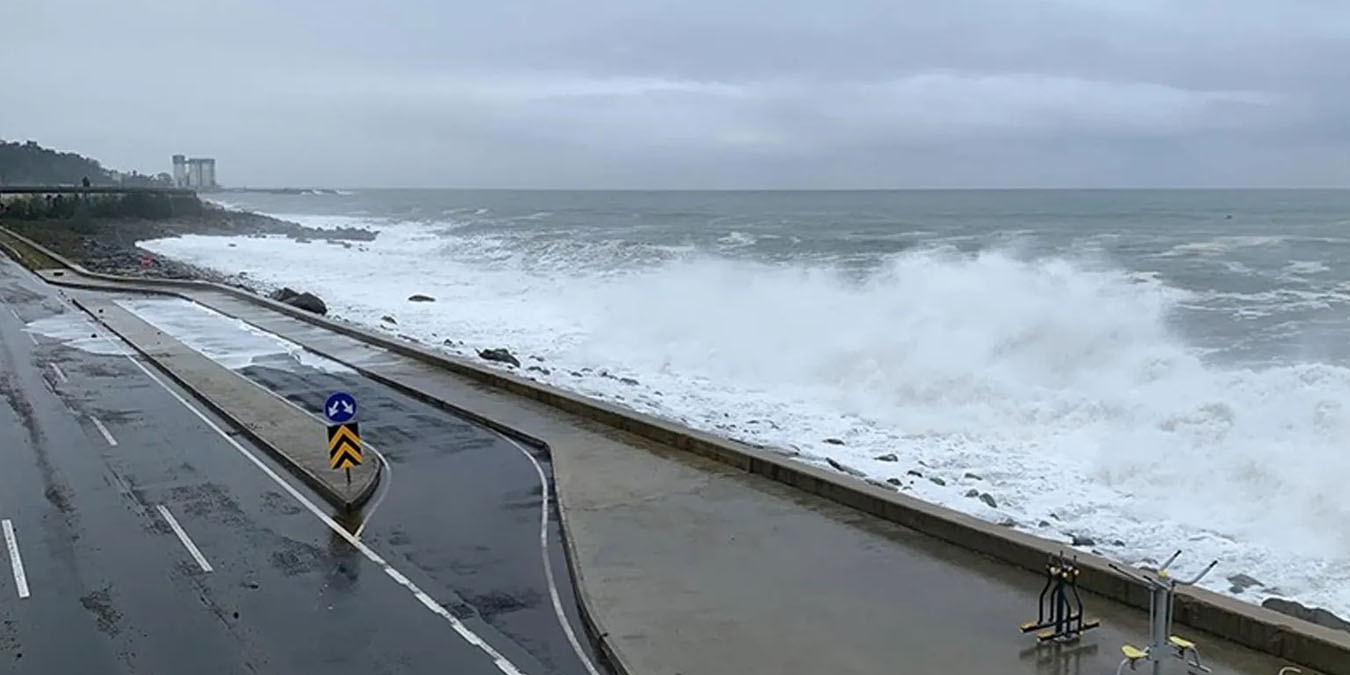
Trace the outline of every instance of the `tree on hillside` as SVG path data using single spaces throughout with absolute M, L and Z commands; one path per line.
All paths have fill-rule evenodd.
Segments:
M 55 151 L 41 146 L 32 140 L 23 143 L 0 141 L 0 185 L 79 185 L 85 177 L 93 185 L 106 185 L 171 186 L 172 182 L 167 175 L 147 176 L 134 172 L 126 175 L 104 168 L 98 161 L 75 153 Z

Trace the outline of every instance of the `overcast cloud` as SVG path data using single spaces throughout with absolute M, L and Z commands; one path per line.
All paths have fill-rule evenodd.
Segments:
M 237 0 L 230 2 L 17 0 L 0 9 L 0 136 L 89 153 L 115 168 L 163 171 L 172 153 L 217 157 L 219 180 L 230 185 L 651 188 L 785 188 L 1046 186 L 1350 186 L 1350 3 L 1334 0 L 972 0 L 905 2 L 771 0 L 412 2 Z

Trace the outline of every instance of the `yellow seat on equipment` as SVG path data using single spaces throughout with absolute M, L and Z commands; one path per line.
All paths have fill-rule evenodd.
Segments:
M 1169 643 L 1175 647 L 1185 650 L 1186 649 L 1195 649 L 1195 643 L 1175 635 L 1169 637 Z
M 1131 661 L 1135 661 L 1146 658 L 1148 656 L 1147 652 L 1131 645 L 1127 644 L 1121 646 L 1122 654 L 1124 654 L 1125 658 Z

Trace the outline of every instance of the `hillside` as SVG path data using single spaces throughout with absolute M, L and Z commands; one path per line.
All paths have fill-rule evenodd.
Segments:
M 74 153 L 57 151 L 43 147 L 32 141 L 20 143 L 0 140 L 0 185 L 35 185 L 78 184 L 86 177 L 92 185 L 161 186 L 172 186 L 171 176 L 161 173 L 155 177 L 132 172 L 125 174 L 103 167 L 97 160 Z

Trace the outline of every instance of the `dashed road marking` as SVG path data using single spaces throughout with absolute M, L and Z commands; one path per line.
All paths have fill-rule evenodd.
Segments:
M 103 436 L 110 446 L 117 446 L 118 442 L 103 423 L 96 417 L 90 414 L 89 418 L 97 429 Z
M 159 512 L 204 572 L 213 572 L 212 567 L 198 548 L 165 505 L 161 504 L 156 506 Z
M 554 611 L 560 625 L 574 652 L 590 675 L 601 675 L 599 671 L 583 648 L 563 608 L 549 551 L 548 534 L 548 508 L 550 496 L 549 484 L 540 464 L 529 451 L 513 439 L 494 429 L 491 431 L 516 448 L 532 465 L 540 483 L 542 492 L 539 537 L 542 561 Z M 367 442 L 365 446 L 374 451 L 384 466 L 385 476 L 381 482 L 383 490 L 371 504 L 361 524 L 353 534 L 358 540 L 389 490 L 392 477 L 392 468 L 383 453 Z M 322 357 L 351 368 L 364 377 L 368 368 L 398 363 L 397 359 L 391 360 L 374 360 L 356 365 L 301 344 L 304 349 Z M 414 594 L 431 610 L 440 614 L 445 610 L 431 598 L 417 589 L 401 574 L 390 567 L 385 570 L 396 581 L 414 590 Z M 244 376 L 243 379 L 282 402 L 322 422 L 327 422 L 322 417 L 298 405 L 276 392 Z M 387 356 L 387 351 L 361 342 L 364 347 L 372 347 Z M 219 313 L 218 310 L 202 305 L 211 311 Z M 260 330 L 270 330 L 262 326 L 254 326 Z M 145 370 L 134 358 L 133 363 Z
M 19 598 L 24 599 L 30 597 L 30 592 L 18 547 L 17 541 L 11 520 L 5 518 L 0 524 L 2 528 L 11 564 Z
M 123 355 L 172 397 L 196 416 L 207 426 L 336 534 L 350 544 L 394 581 L 407 589 L 429 610 L 446 621 L 456 633 L 467 642 L 483 651 L 500 671 L 508 675 L 524 675 L 522 671 L 503 655 L 427 594 L 373 550 L 340 525 L 253 453 L 222 429 L 204 413 L 172 389 L 144 365 L 123 349 Z
M 54 363 L 51 363 L 50 366 L 57 378 L 62 384 L 68 382 L 68 379 L 66 375 L 58 365 Z

